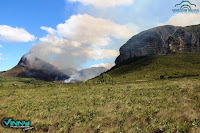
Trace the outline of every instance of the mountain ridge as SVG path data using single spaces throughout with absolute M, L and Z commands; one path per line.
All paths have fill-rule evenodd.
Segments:
M 104 67 L 94 67 L 86 69 L 83 69 L 79 71 L 73 68 L 59 69 L 52 65 L 38 58 L 28 58 L 28 55 L 24 55 L 20 60 L 18 64 L 13 68 L 5 72 L 0 73 L 2 75 L 0 76 L 9 77 L 15 77 L 30 78 L 34 78 L 47 81 L 66 81 L 66 83 L 72 82 L 73 83 L 78 82 L 85 81 L 100 75 L 102 73 L 108 70 Z
M 117 70 L 119 74 L 122 72 L 118 71 L 122 67 L 132 63 L 136 66 L 129 66 L 135 68 L 135 70 L 133 70 L 128 67 L 128 69 L 133 71 L 143 69 L 143 65 L 147 66 L 151 64 L 155 60 L 157 63 L 157 67 L 159 62 L 165 65 L 170 65 L 170 62 L 166 63 L 161 61 L 156 61 L 163 59 L 171 60 L 174 65 L 172 63 L 172 67 L 179 67 L 176 63 L 177 62 L 182 66 L 181 70 L 184 69 L 183 65 L 180 60 L 186 63 L 190 68 L 194 68 L 191 64 L 188 59 L 183 58 L 188 58 L 192 53 L 191 59 L 195 61 L 194 57 L 199 59 L 200 43 L 200 25 L 195 25 L 183 27 L 172 26 L 167 24 L 166 26 L 162 26 L 153 28 L 142 32 L 134 36 L 125 43 L 120 49 L 120 54 L 116 60 L 116 65 L 112 69 L 108 71 L 102 69 L 101 73 L 102 72 L 110 73 L 112 76 Z M 85 81 L 89 79 L 87 78 L 93 74 L 90 72 L 96 73 L 95 77 L 99 75 L 98 71 L 92 71 L 92 69 L 87 69 L 79 71 L 72 68 L 68 68 L 61 70 L 50 64 L 38 58 L 34 58 L 32 57 L 28 58 L 29 54 L 25 54 L 21 59 L 17 66 L 10 70 L 6 72 L 1 73 L 2 76 L 25 77 L 36 78 L 49 81 L 61 80 L 66 81 L 68 79 L 73 82 L 76 81 Z M 165 72 L 169 74 L 162 73 L 161 69 L 160 75 L 155 75 L 157 79 L 164 76 L 171 77 L 177 77 L 163 66 L 159 66 L 163 69 L 165 69 Z M 164 56 L 160 57 L 162 55 L 174 54 L 175 53 L 183 53 L 183 55 L 172 55 L 168 58 Z M 189 75 L 189 67 L 187 67 L 187 72 L 181 71 L 182 75 Z M 181 59 L 174 62 L 173 58 L 177 58 Z M 199 69 L 198 63 L 195 64 L 195 69 L 197 68 Z M 154 71 L 154 69 L 148 68 L 149 71 Z M 152 65 L 153 68 L 160 69 Z M 125 73 L 126 71 L 124 68 L 123 70 Z M 175 75 L 177 71 L 174 70 Z M 89 76 L 85 73 L 89 73 Z M 140 76 L 145 76 L 144 74 Z M 194 72 L 191 74 L 194 75 Z M 156 54 L 158 57 L 157 59 Z

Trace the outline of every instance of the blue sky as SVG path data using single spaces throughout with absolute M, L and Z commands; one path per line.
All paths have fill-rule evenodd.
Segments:
M 86 2 L 82 0 L 0 0 L 0 71 L 8 70 L 15 66 L 19 61 L 22 56 L 30 51 L 46 61 L 56 65 L 64 67 L 69 66 L 69 64 L 74 64 L 69 67 L 76 67 L 77 69 L 86 68 L 93 66 L 100 66 L 97 64 L 103 64 L 108 66 L 113 64 L 119 49 L 130 37 L 139 32 L 159 25 L 168 24 L 183 26 L 200 23 L 199 14 L 175 14 L 171 11 L 174 5 L 181 2 L 181 0 L 124 0 L 118 3 L 114 0 L 106 1 L 108 0 L 86 0 Z M 47 57 L 53 54 L 56 58 L 53 60 Z M 199 2 L 192 0 L 190 1 L 198 5 Z M 95 35 L 90 34 L 95 31 Z M 70 60 L 79 60 L 75 62 Z M 46 28 L 41 29 L 42 26 Z M 64 64 L 63 62 L 69 62 Z M 9 31 L 9 36 L 7 37 Z

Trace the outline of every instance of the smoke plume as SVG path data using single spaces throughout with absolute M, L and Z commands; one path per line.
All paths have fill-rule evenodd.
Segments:
M 60 69 L 72 68 L 79 69 L 81 68 L 82 64 L 86 63 L 89 60 L 109 59 L 118 56 L 118 51 L 112 49 L 108 49 L 109 44 L 112 42 L 112 38 L 119 39 L 127 39 L 131 37 L 132 33 L 126 26 L 117 24 L 110 20 L 100 18 L 96 18 L 85 14 L 84 15 L 78 14 L 79 15 L 74 15 L 69 19 L 64 22 L 66 23 L 58 24 L 56 30 L 49 27 L 42 26 L 41 29 L 46 31 L 48 34 L 44 37 L 40 38 L 38 43 L 33 44 L 33 48 L 29 52 L 27 56 L 29 60 L 33 60 L 36 57 L 41 59 L 55 66 Z

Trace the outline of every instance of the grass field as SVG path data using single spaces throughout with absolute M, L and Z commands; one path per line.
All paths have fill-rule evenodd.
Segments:
M 83 133 L 87 132 L 96 133 L 102 132 L 103 133 L 159 133 L 163 132 L 170 133 L 200 133 L 200 80 L 199 71 L 200 65 L 199 54 L 196 53 L 188 58 L 183 58 L 186 54 L 181 54 L 162 56 L 153 56 L 131 64 L 126 64 L 87 82 L 72 84 L 62 84 L 42 81 L 34 79 L 18 78 L 4 77 L 0 77 L 0 119 L 7 117 L 11 117 L 15 120 L 31 120 L 31 126 L 36 127 L 31 132 L 58 132 Z M 0 127 L 0 132 L 10 133 L 15 132 L 21 132 L 21 129 L 11 129 Z M 150 61 L 144 64 L 144 60 Z M 172 56 L 177 57 L 172 59 Z M 181 68 L 180 64 L 183 64 Z

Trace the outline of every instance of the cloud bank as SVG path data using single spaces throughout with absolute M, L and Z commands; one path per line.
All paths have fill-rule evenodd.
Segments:
M 29 53 L 34 57 L 38 57 L 62 69 L 67 68 L 80 68 L 82 64 L 87 62 L 89 60 L 94 60 L 114 58 L 120 55 L 118 51 L 106 48 L 113 40 L 113 38 L 118 39 L 129 39 L 133 34 L 125 25 L 121 25 L 117 24 L 110 20 L 100 18 L 96 18 L 85 14 L 77 14 L 79 15 L 74 15 L 69 19 L 64 22 L 66 23 L 58 24 L 56 29 L 49 27 L 42 26 L 41 29 L 46 31 L 48 34 L 44 37 L 40 38 L 40 42 L 34 44 L 32 48 Z
M 175 14 L 169 18 L 167 22 L 159 24 L 160 25 L 165 25 L 165 24 L 169 25 L 180 26 L 184 26 L 195 25 L 200 24 L 200 13 L 196 14 L 188 13 L 182 14 L 184 13 L 179 13 Z M 198 8 L 200 7 L 200 2 L 195 0 L 190 0 L 190 2 L 197 5 L 197 9 Z
M 35 40 L 35 36 L 33 35 L 32 35 L 22 28 L 17 28 L 19 27 L 14 28 L 6 25 L 0 25 L 0 41 L 4 42 L 8 42 L 10 43 L 14 42 L 18 43 L 21 42 L 25 42 L 34 41 Z
M 184 26 L 195 25 L 200 24 L 200 14 L 177 14 L 173 16 L 168 20 L 167 24 L 177 26 Z
M 133 4 L 134 0 L 69 0 L 67 1 L 75 2 L 79 2 L 85 5 L 89 5 L 90 4 L 98 8 L 114 7 L 116 6 L 125 5 L 129 5 Z

